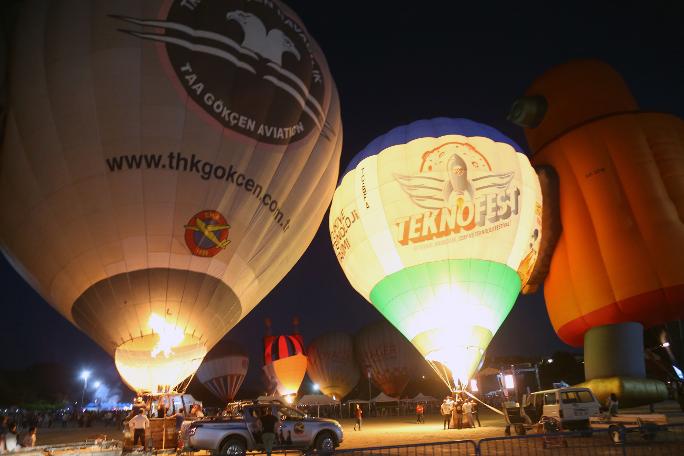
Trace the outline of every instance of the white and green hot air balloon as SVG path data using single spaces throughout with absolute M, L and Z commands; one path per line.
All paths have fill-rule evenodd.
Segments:
M 334 196 L 330 213 L 329 228 L 335 253 L 351 285 L 378 309 L 418 350 L 452 389 L 467 383 L 479 366 L 485 349 L 511 309 L 522 287 L 526 283 L 535 264 L 540 241 L 542 198 L 538 178 L 527 158 L 513 141 L 491 127 L 463 119 L 436 118 L 417 122 L 395 129 L 376 139 L 354 158 L 344 174 Z
M 323 54 L 297 16 L 279 1 L 209 1 L 40 0 L 26 1 L 17 21 L 9 74 L 9 98 L 0 164 L 0 242 L 4 255 L 50 304 L 112 355 L 125 382 L 137 391 L 168 391 L 194 373 L 207 351 L 282 279 L 309 245 L 329 204 L 337 178 L 342 138 L 338 96 Z

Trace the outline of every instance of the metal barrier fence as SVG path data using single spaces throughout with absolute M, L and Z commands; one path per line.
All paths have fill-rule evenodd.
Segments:
M 400 456 L 478 456 L 476 442 L 469 440 L 440 442 L 425 444 L 413 444 L 365 448 L 342 450 L 336 450 L 335 455 L 342 454 L 356 456 L 377 455 Z
M 580 432 L 568 432 L 505 437 L 486 438 L 479 441 L 467 440 L 417 444 L 338 450 L 334 454 L 351 455 L 429 456 L 497 456 L 501 455 L 528 456 L 678 456 L 684 455 L 684 424 L 663 426 L 646 426 L 638 428 L 612 428 L 608 430 L 596 430 Z

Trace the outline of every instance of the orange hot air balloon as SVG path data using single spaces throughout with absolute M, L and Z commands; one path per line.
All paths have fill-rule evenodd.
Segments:
M 306 373 L 307 365 L 307 358 L 304 354 L 304 345 L 301 335 L 297 334 L 273 336 L 266 336 L 264 343 L 264 365 L 263 369 L 267 377 L 276 390 L 281 396 L 285 396 L 288 401 L 297 393 Z
M 622 78 L 608 65 L 592 60 L 572 62 L 553 68 L 536 80 L 524 96 L 514 104 L 509 118 L 524 127 L 535 165 L 553 166 L 559 177 L 559 206 L 562 229 L 544 286 L 545 297 L 551 321 L 561 340 L 575 346 L 585 345 L 585 374 L 598 395 L 621 392 L 620 403 L 642 403 L 663 397 L 664 385 L 644 378 L 642 328 L 684 317 L 684 141 L 684 121 L 672 115 L 641 111 Z M 628 346 L 636 340 L 637 347 Z

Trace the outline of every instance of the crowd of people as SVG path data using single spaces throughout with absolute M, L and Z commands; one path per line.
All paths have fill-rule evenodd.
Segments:
M 16 409 L 0 417 L 0 453 L 15 451 L 22 448 L 35 446 L 39 429 L 46 429 L 56 427 L 62 428 L 91 427 L 95 425 L 114 426 L 120 426 L 128 413 L 124 411 L 88 411 L 82 412 L 66 409 L 54 411 L 29 411 L 21 409 Z
M 196 403 L 191 405 L 189 412 L 186 412 L 184 407 L 176 409 L 170 406 L 162 399 L 153 404 L 151 397 L 147 402 L 140 397 L 135 399 L 130 414 L 124 418 L 124 422 L 127 422 L 133 438 L 133 446 L 141 445 L 144 451 L 147 451 L 148 437 L 150 426 L 149 418 L 175 418 L 175 423 L 176 431 L 180 431 L 182 426 L 183 421 L 187 418 L 202 418 L 205 416 L 201 403 Z
M 474 399 L 458 393 L 455 397 L 450 396 L 446 396 L 440 407 L 440 412 L 443 418 L 443 429 L 453 429 L 474 428 L 476 421 L 479 428 L 481 425 L 478 412 L 478 402 Z M 421 417 L 419 413 L 419 422 L 421 422 Z
M 127 421 L 132 434 L 142 445 L 146 449 L 146 433 L 149 429 L 149 418 L 175 417 L 175 423 L 178 431 L 186 417 L 201 418 L 204 414 L 201 404 L 196 403 L 192 405 L 187 413 L 184 408 L 174 409 L 162 401 L 154 409 L 139 397 L 134 403 L 131 411 L 120 410 L 84 411 L 66 409 L 54 411 L 41 411 L 37 412 L 20 409 L 15 409 L 4 415 L 0 416 L 0 454 L 17 450 L 23 448 L 35 446 L 40 428 L 87 428 L 95 426 L 113 427 L 122 428 Z

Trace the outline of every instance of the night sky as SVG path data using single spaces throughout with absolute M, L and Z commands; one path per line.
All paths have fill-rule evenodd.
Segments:
M 644 110 L 670 112 L 684 117 L 684 2 L 644 2 L 631 6 L 624 2 L 605 5 L 545 2 L 531 7 L 518 2 L 448 2 L 420 1 L 408 6 L 400 2 L 360 1 L 331 2 L 330 1 L 289 1 L 325 53 L 340 95 L 344 132 L 341 170 L 365 144 L 392 128 L 419 119 L 443 116 L 465 117 L 494 126 L 526 147 L 522 130 L 505 120 L 511 102 L 524 92 L 533 79 L 552 66 L 576 58 L 600 58 L 615 67 L 623 76 Z M 305 342 L 333 329 L 353 332 L 382 316 L 350 287 L 334 255 L 328 235 L 327 215 L 307 252 L 277 287 L 225 337 L 248 347 L 252 361 L 248 381 L 259 382 L 261 362 L 260 355 L 265 316 L 271 317 L 275 334 L 291 330 L 291 316 L 299 315 Z M 111 357 L 58 314 L 22 280 L 4 258 L 0 262 L 0 286 L 4 292 L 2 296 L 0 369 L 16 369 L 44 361 L 64 363 L 75 368 L 90 367 L 112 382 L 118 378 Z M 511 355 L 543 355 L 568 348 L 554 335 L 540 293 L 520 298 L 490 345 L 488 356 Z M 3 223 L 17 223 L 17 219 L 4 214 Z

